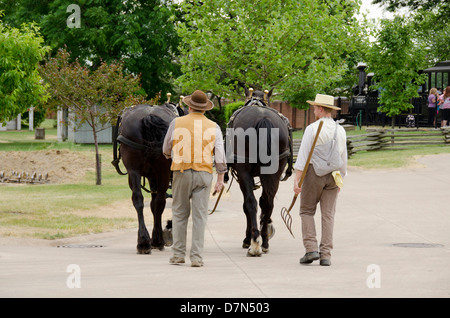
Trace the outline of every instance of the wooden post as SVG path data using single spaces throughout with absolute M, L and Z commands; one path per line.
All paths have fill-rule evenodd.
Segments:
M 57 111 L 57 140 L 58 142 L 62 142 L 64 140 L 63 137 L 63 111 L 60 107 Z
M 19 114 L 16 119 L 16 130 L 19 130 L 20 132 L 21 128 L 21 114 Z
M 45 139 L 45 128 L 36 128 L 35 131 L 35 139 Z
M 33 131 L 34 129 L 34 107 L 31 107 L 29 110 L 29 131 Z

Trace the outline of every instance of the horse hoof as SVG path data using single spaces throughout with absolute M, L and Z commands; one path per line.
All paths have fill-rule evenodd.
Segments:
M 152 246 L 152 249 L 156 249 L 162 251 L 165 249 L 164 245 L 160 245 L 162 246 Z
M 247 251 L 247 257 L 260 257 L 263 255 L 259 253 L 258 255 L 258 253 L 254 254 L 250 253 L 250 251 Z
M 264 253 L 266 254 L 269 253 L 269 248 L 266 248 L 262 247 L 263 254 Z
M 137 254 L 151 254 L 151 248 L 143 248 L 137 247 Z
M 247 249 L 250 247 L 250 244 L 246 243 L 243 243 L 242 248 Z
M 261 256 L 262 252 L 261 246 L 262 247 L 261 237 L 259 236 L 256 240 L 252 239 L 251 242 L 250 246 L 248 250 L 248 254 L 249 254 L 252 256 Z

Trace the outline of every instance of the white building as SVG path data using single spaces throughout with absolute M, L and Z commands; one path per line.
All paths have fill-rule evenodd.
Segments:
M 21 130 L 21 114 L 19 114 L 16 119 L 14 119 L 6 123 L 6 125 L 0 123 L 0 131 L 17 130 Z M 29 112 L 29 130 L 32 131 L 34 130 L 34 107 L 33 107 L 28 110 Z
M 74 115 L 70 113 L 66 110 L 59 110 L 57 113 L 57 137 L 58 141 L 62 141 L 67 140 L 75 143 L 84 144 L 94 144 L 94 140 L 92 128 L 85 122 L 81 127 L 78 127 L 78 122 Z M 104 129 L 97 133 L 97 139 L 99 144 L 108 144 L 112 143 L 112 125 L 107 125 Z

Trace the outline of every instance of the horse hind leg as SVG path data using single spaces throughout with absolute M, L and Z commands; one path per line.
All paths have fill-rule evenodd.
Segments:
M 239 183 L 244 199 L 243 209 L 246 216 L 247 225 L 246 230 L 246 235 L 244 239 L 242 247 L 244 248 L 248 248 L 247 256 L 261 256 L 262 253 L 260 236 L 258 228 L 257 219 L 257 202 L 254 195 L 253 190 L 253 179 L 250 175 L 243 173 L 239 174 L 238 173 L 240 182 Z
M 244 203 L 244 211 L 246 215 L 247 222 L 246 237 L 244 238 L 242 247 L 247 249 L 247 256 L 261 256 L 262 252 L 261 247 L 261 237 L 257 228 L 252 224 L 256 224 L 251 220 L 256 219 L 256 212 L 254 212 L 255 216 L 249 211 L 256 211 L 256 204 L 254 209 L 249 209 L 248 204 Z M 256 199 L 255 202 L 256 203 Z
M 261 228 L 262 244 L 262 249 L 264 253 L 268 253 L 269 249 L 269 241 L 275 233 L 275 228 L 272 222 L 271 217 L 273 210 L 274 205 L 273 202 L 273 196 L 268 195 L 264 189 L 262 195 L 260 198 L 259 203 L 261 210 L 261 217 L 260 224 Z
M 166 191 L 163 190 L 165 189 L 159 188 L 156 194 L 152 194 L 151 209 L 153 214 L 154 220 L 154 225 L 152 233 L 152 248 L 162 250 L 164 250 L 165 245 L 165 241 L 163 236 L 162 223 L 162 216 L 166 203 L 166 197 L 165 199 Z
M 257 256 L 261 256 L 263 252 L 262 247 L 262 241 L 260 233 L 258 229 L 257 220 L 256 222 L 257 216 L 257 207 L 256 200 L 254 197 L 252 191 L 252 198 L 251 202 L 252 210 L 247 207 L 248 215 L 249 229 L 247 234 L 246 239 L 250 239 L 248 247 L 247 255 L 252 257 Z
M 151 254 L 151 239 L 146 227 L 144 220 L 143 209 L 144 211 L 144 200 L 141 189 L 141 178 L 139 174 L 134 172 L 129 172 L 129 185 L 132 191 L 132 201 L 135 208 L 137 212 L 138 220 L 138 228 L 137 251 L 138 254 Z

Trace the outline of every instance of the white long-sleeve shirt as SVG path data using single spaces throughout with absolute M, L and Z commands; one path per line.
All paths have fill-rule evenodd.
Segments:
M 326 143 L 334 138 L 336 127 L 336 122 L 332 118 L 324 117 L 306 127 L 298 154 L 296 162 L 294 166 L 295 169 L 303 171 L 306 162 L 317 132 L 320 121 L 324 123 L 317 141 L 316 146 Z M 338 127 L 337 136 L 338 148 L 343 164 L 339 170 L 342 177 L 347 176 L 347 145 L 345 129 L 339 125 Z

